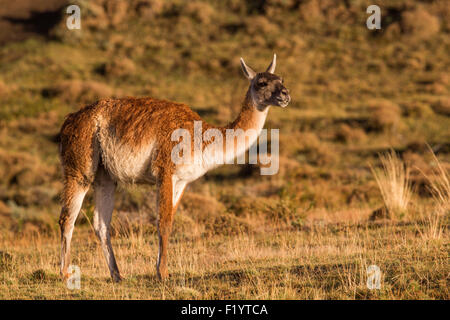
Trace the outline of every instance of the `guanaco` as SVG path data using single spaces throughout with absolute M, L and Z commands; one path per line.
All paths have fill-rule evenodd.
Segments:
M 70 261 L 70 245 L 75 222 L 89 187 L 93 185 L 95 205 L 93 225 L 96 234 L 100 241 L 113 281 L 118 282 L 121 278 L 111 244 L 110 235 L 110 226 L 114 204 L 114 194 L 117 183 L 156 184 L 159 246 L 159 254 L 157 262 L 157 274 L 160 279 L 168 278 L 167 268 L 169 239 L 176 210 L 187 184 L 199 178 L 216 165 L 210 161 L 183 163 L 174 163 L 171 157 L 172 151 L 178 141 L 172 141 L 171 136 L 174 131 L 181 128 L 193 133 L 195 122 L 203 120 L 185 104 L 150 98 L 121 98 L 100 100 L 68 115 L 60 131 L 60 156 L 63 169 L 64 185 L 62 195 L 62 207 L 59 222 L 61 233 L 61 276 L 67 280 Z M 247 66 L 241 57 L 240 63 L 244 74 L 250 82 L 240 113 L 234 121 L 223 127 L 215 127 L 202 121 L 202 131 L 213 128 L 223 132 L 230 129 L 253 130 L 246 141 L 233 146 L 222 146 L 227 158 L 233 158 L 243 154 L 257 139 L 264 125 L 270 106 L 286 107 L 291 99 L 288 91 L 283 84 L 282 78 L 274 74 L 276 63 L 276 54 L 265 72 L 257 73 Z M 209 147 L 218 142 L 203 142 L 202 150 L 208 158 Z

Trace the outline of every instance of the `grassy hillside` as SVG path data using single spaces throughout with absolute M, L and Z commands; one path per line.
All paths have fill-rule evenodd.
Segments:
M 60 11 L 63 19 L 43 31 L 21 25 L 32 18 L 26 9 L 29 1 L 20 1 L 0 13 L 0 25 L 9 25 L 16 38 L 0 33 L 0 194 L 0 298 L 326 298 L 355 299 L 448 298 L 449 207 L 442 210 L 431 192 L 438 159 L 448 174 L 450 157 L 450 8 L 445 0 L 396 0 L 379 2 L 382 12 L 382 30 L 366 29 L 366 9 L 373 1 L 292 0 L 224 1 L 141 0 L 125 1 L 70 1 L 81 5 L 82 30 L 68 30 L 65 26 L 64 1 L 34 2 L 33 12 Z M 265 70 L 274 52 L 278 55 L 277 74 L 282 75 L 293 99 L 288 108 L 270 110 L 266 128 L 280 128 L 280 172 L 274 176 L 260 176 L 258 166 L 229 165 L 216 169 L 188 187 L 176 217 L 169 268 L 174 275 L 166 284 L 156 281 L 154 267 L 157 255 L 154 187 L 122 186 L 117 194 L 113 223 L 113 242 L 125 280 L 121 285 L 106 283 L 108 271 L 90 226 L 93 212 L 92 194 L 88 195 L 74 233 L 73 260 L 83 271 L 82 291 L 68 291 L 58 279 L 59 236 L 58 221 L 61 171 L 57 154 L 58 131 L 66 114 L 102 97 L 149 96 L 187 103 L 210 123 L 225 124 L 236 117 L 248 85 L 238 65 L 241 55 L 254 70 Z M 408 208 L 399 214 L 383 215 L 384 201 L 371 169 L 381 166 L 378 154 L 394 149 L 409 169 L 413 192 Z M 366 289 L 366 267 L 378 264 L 383 274 L 382 290 Z

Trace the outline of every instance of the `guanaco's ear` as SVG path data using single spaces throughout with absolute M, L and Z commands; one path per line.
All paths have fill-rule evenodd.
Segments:
M 256 72 L 252 70 L 249 66 L 246 65 L 242 57 L 240 59 L 241 66 L 244 74 L 250 81 L 256 76 Z
M 271 63 L 267 69 L 266 72 L 272 73 L 272 75 L 275 71 L 276 65 L 276 54 L 274 54 L 273 59 Z

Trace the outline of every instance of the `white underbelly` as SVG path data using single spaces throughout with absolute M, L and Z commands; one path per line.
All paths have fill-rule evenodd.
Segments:
M 115 180 L 128 183 L 143 182 L 147 181 L 151 182 L 155 180 L 151 173 L 151 164 L 152 154 L 154 150 L 154 143 L 151 143 L 144 147 L 139 148 L 138 150 L 127 145 L 119 143 L 116 141 L 110 140 L 106 143 L 101 143 L 103 165 Z
M 204 175 L 207 171 L 202 164 L 180 164 L 182 165 L 178 165 L 175 171 L 174 176 L 176 176 L 176 179 L 179 180 L 185 181 L 188 183 L 193 181 L 199 178 Z

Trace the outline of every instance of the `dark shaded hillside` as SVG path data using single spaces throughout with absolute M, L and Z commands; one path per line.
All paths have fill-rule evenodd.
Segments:
M 2 1 L 0 8 L 0 44 L 4 44 L 11 41 L 21 41 L 31 37 L 41 36 L 48 37 L 54 27 L 58 24 L 62 17 L 67 0 L 20 0 L 16 1 Z

